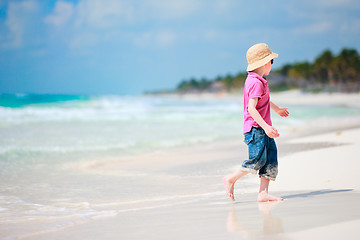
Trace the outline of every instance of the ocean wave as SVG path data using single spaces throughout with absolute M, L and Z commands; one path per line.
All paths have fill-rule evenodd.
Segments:
M 16 124 L 30 122 L 42 122 L 55 121 L 59 122 L 84 121 L 88 122 L 95 121 L 121 121 L 125 122 L 132 121 L 179 121 L 224 118 L 230 115 L 240 117 L 241 115 L 241 106 L 236 103 L 223 102 L 195 101 L 190 102 L 177 99 L 170 100 L 158 98 L 132 97 L 107 96 L 105 97 L 91 98 L 85 101 L 70 101 L 45 105 L 31 105 L 20 108 L 16 108 L 0 107 L 0 115 L 1 123 L 14 123 Z

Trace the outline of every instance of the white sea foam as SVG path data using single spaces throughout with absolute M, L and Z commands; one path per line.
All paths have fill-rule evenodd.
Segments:
M 199 194 L 179 195 L 170 196 L 147 199 L 137 200 L 126 202 L 113 202 L 98 204 L 94 204 L 86 203 L 86 207 L 85 211 L 81 206 L 85 203 L 79 203 L 77 208 L 73 203 L 66 207 L 45 206 L 40 204 L 32 204 L 32 207 L 36 209 L 27 212 L 28 215 L 13 213 L 10 215 L 6 216 L 6 219 L 0 219 L 3 224 L 19 224 L 23 222 L 33 224 L 37 222 L 51 222 L 51 225 L 42 224 L 32 229 L 21 229 L 15 232 L 16 234 L 6 236 L 2 239 L 18 239 L 26 237 L 38 235 L 51 232 L 96 220 L 103 218 L 114 217 L 121 213 L 130 212 L 141 211 L 175 206 L 187 204 L 210 198 L 224 193 L 218 191 Z M 93 210 L 99 208 L 103 210 Z
M 124 142 L 122 143 L 110 145 L 102 145 L 104 146 L 99 145 L 91 146 L 87 145 L 83 146 L 28 146 L 12 145 L 4 146 L 0 146 L 0 155 L 5 154 L 11 152 L 20 152 L 27 153 L 25 152 L 54 153 L 67 153 L 78 152 L 95 151 L 99 151 L 118 150 L 125 149 L 136 146 L 136 142 Z
M 242 111 L 239 103 L 198 101 L 185 101 L 177 99 L 165 99 L 157 98 L 155 99 L 143 97 L 124 97 L 108 96 L 93 99 L 89 101 L 73 101 L 42 105 L 31 105 L 21 108 L 10 108 L 0 107 L 0 115 L 1 121 L 11 123 L 55 121 L 99 121 L 103 120 L 105 121 L 122 120 L 126 121 L 137 120 L 149 120 L 153 119 L 168 120 L 185 120 L 194 116 L 195 118 L 208 117 L 216 117 L 219 113 L 234 112 Z

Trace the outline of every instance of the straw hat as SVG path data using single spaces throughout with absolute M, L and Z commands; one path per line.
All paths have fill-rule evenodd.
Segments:
M 246 56 L 248 63 L 247 71 L 251 71 L 260 67 L 264 65 L 270 61 L 270 60 L 278 57 L 278 54 L 271 52 L 267 44 L 263 43 L 258 43 L 249 48 L 247 52 Z

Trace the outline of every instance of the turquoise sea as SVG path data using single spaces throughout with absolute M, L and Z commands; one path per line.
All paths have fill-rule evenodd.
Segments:
M 115 95 L 97 96 L 21 94 L 1 94 L 0 100 L 0 239 L 17 239 L 31 233 L 37 228 L 28 229 L 24 226 L 35 226 L 42 231 L 49 231 L 99 216 L 108 216 L 132 209 L 137 209 L 140 199 L 154 202 L 172 199 L 184 199 L 194 193 L 178 186 L 177 191 L 166 188 L 158 189 L 152 182 L 178 181 L 157 172 L 121 171 L 115 175 L 109 175 L 82 172 L 69 166 L 75 163 L 85 163 L 96 158 L 99 164 L 108 157 L 140 156 L 144 154 L 160 152 L 196 145 L 242 139 L 242 96 L 233 96 L 224 98 L 208 97 L 152 96 L 119 96 Z M 340 122 L 358 123 L 360 118 L 360 110 L 341 106 L 305 106 L 293 104 L 289 109 L 291 115 L 287 120 L 273 115 L 273 122 L 283 136 L 291 133 L 292 129 L 326 124 L 333 125 Z M 201 173 L 201 178 L 218 177 L 223 173 L 214 167 L 211 171 Z M 181 195 L 175 197 L 174 192 Z M 215 192 L 206 195 L 219 194 Z
M 238 102 L 225 100 L 186 100 L 178 98 L 166 97 L 126 96 L 80 96 L 58 95 L 1 95 L 0 100 L 0 126 L 2 134 L 0 145 L 0 154 L 6 157 L 16 153 L 27 154 L 72 153 L 90 152 L 99 153 L 106 151 L 112 151 L 121 154 L 129 154 L 156 150 L 166 148 L 219 140 L 240 135 L 241 131 L 241 107 Z

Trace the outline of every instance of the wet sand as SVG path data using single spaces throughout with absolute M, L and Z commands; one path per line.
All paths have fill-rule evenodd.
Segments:
M 278 193 L 287 200 L 280 202 L 256 203 L 256 194 L 245 194 L 234 203 L 228 203 L 222 194 L 205 199 L 202 198 L 192 202 L 186 202 L 158 208 L 124 212 L 112 217 L 96 219 L 87 223 L 79 224 L 65 229 L 34 236 L 25 239 L 315 239 L 320 236 L 329 239 L 352 238 L 357 235 L 355 226 L 360 223 L 360 211 L 354 209 L 360 199 L 360 192 L 350 189 L 337 189 L 333 190 L 301 191 L 290 193 Z

